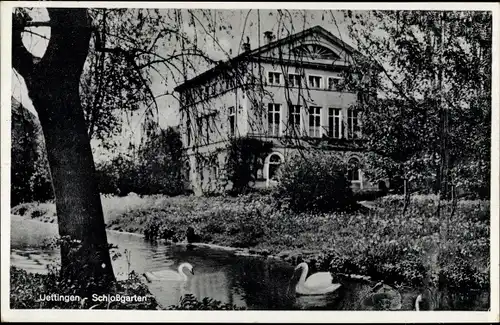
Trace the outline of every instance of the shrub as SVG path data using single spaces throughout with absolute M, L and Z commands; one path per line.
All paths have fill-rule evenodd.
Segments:
M 173 305 L 168 307 L 167 309 L 172 310 L 245 310 L 245 307 L 240 307 L 228 303 L 224 304 L 220 301 L 205 297 L 201 300 L 198 300 L 194 295 L 190 294 L 185 294 L 180 300 L 178 305 Z
M 342 211 L 351 209 L 354 205 L 353 194 L 350 183 L 346 177 L 346 165 L 338 159 L 331 155 L 325 154 L 309 154 L 306 156 L 301 156 L 289 157 L 286 162 L 279 171 L 279 183 L 273 192 L 273 196 L 280 204 L 285 206 L 296 212 L 305 211 L 319 212 Z

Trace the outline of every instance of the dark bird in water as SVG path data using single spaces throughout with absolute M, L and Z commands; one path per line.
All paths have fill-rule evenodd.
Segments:
M 199 235 L 195 233 L 194 228 L 190 226 L 187 230 L 186 233 L 186 238 L 188 243 L 195 243 L 200 241 L 200 237 Z

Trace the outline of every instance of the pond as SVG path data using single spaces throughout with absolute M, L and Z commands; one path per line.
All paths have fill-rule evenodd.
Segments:
M 175 271 L 182 262 L 190 262 L 194 267 L 194 275 L 188 274 L 188 282 L 153 281 L 147 285 L 162 306 L 176 305 L 184 294 L 191 293 L 199 299 L 206 297 L 254 310 L 288 310 L 311 309 L 342 310 L 356 310 L 365 309 L 358 304 L 370 290 L 374 283 L 361 282 L 357 281 L 343 282 L 343 286 L 333 294 L 322 296 L 296 296 L 293 289 L 299 275 L 294 276 L 294 266 L 278 259 L 237 255 L 232 251 L 204 246 L 153 244 L 134 234 L 123 233 L 108 231 L 108 241 L 117 246 L 121 256 L 113 261 L 113 268 L 118 278 L 123 278 L 132 270 L 140 274 L 167 269 Z M 31 272 L 46 272 L 46 265 L 59 261 L 59 251 L 55 249 L 39 249 L 42 235 L 49 236 L 58 234 L 55 224 L 41 224 L 35 221 L 13 218 L 11 222 L 12 226 L 11 245 L 11 264 Z M 418 291 L 410 290 L 400 290 L 401 298 L 401 310 L 412 310 Z M 482 305 L 489 300 L 489 295 L 480 297 L 472 297 L 460 309 L 477 309 L 477 304 Z M 30 227 L 34 227 L 36 236 L 30 236 Z M 24 226 L 16 225 L 24 231 L 15 231 L 16 224 L 21 222 Z

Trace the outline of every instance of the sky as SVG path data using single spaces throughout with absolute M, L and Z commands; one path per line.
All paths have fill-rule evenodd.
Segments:
M 259 9 L 243 10 L 220 10 L 212 10 L 205 16 L 196 11 L 196 15 L 204 26 L 208 26 L 211 21 L 220 27 L 225 26 L 232 28 L 216 28 L 215 35 L 207 35 L 199 25 L 195 27 L 189 26 L 187 10 L 182 11 L 184 19 L 183 29 L 189 38 L 198 37 L 198 46 L 204 50 L 206 54 L 214 60 L 226 60 L 237 55 L 241 52 L 241 44 L 248 36 L 252 50 L 264 44 L 264 31 L 271 31 L 279 38 L 287 36 L 291 32 L 292 34 L 317 25 L 321 26 L 350 45 L 354 43 L 349 39 L 346 25 L 341 11 L 281 11 L 281 16 L 278 10 Z M 164 96 L 157 99 L 158 108 L 158 118 L 161 127 L 174 126 L 179 124 L 178 102 L 172 96 Z M 38 27 L 31 30 L 37 34 L 44 35 L 46 39 L 26 32 L 23 41 L 27 49 L 35 55 L 42 58 L 50 37 L 50 27 Z M 124 124 L 122 136 L 123 149 L 127 148 L 129 139 L 139 139 L 143 112 L 139 111 L 131 117 L 130 122 Z M 12 70 L 12 95 L 36 115 L 36 113 L 30 100 L 22 77 Z M 156 96 L 163 94 L 167 91 L 171 91 L 179 84 L 171 78 L 165 78 L 166 73 L 161 75 L 153 72 L 151 89 Z M 46 9 L 38 7 L 32 15 L 36 21 L 49 21 Z M 210 67 L 201 66 L 196 72 L 191 73 L 191 77 L 202 72 Z

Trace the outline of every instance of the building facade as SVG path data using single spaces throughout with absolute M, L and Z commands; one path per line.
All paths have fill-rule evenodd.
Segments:
M 253 50 L 249 43 L 243 44 L 243 54 L 220 64 L 175 88 L 180 96 L 180 126 L 187 158 L 186 165 L 186 177 L 192 189 L 196 194 L 230 188 L 224 170 L 227 159 L 227 147 L 231 139 L 242 137 L 256 138 L 272 143 L 272 151 L 264 158 L 253 185 L 257 187 L 268 187 L 274 185 L 277 168 L 298 150 L 314 150 L 334 152 L 351 166 L 348 175 L 355 189 L 374 188 L 365 178 L 362 170 L 364 149 L 363 145 L 361 113 L 354 108 L 358 100 L 357 92 L 349 90 L 344 81 L 355 50 L 320 26 L 317 26 L 276 41 L 270 32 L 265 33 L 266 44 Z

